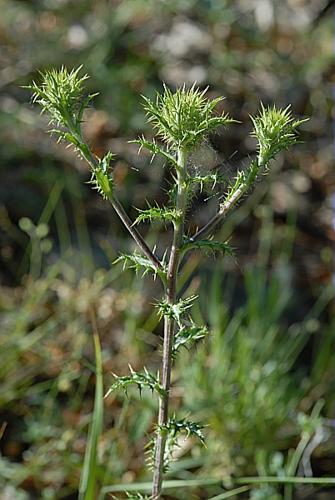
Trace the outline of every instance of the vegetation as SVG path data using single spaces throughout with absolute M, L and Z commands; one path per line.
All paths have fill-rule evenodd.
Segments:
M 95 498 L 145 498 L 152 493 L 152 473 L 143 461 L 143 450 L 155 435 L 159 394 L 155 388 L 161 360 L 163 330 L 157 307 L 165 308 L 161 277 L 118 220 L 109 203 L 91 189 L 89 168 L 62 139 L 58 145 L 44 130 L 58 127 L 29 102 L 31 81 L 41 82 L 41 73 L 82 65 L 91 77 L 82 83 L 83 95 L 97 94 L 83 113 L 82 134 L 95 159 L 111 160 L 114 193 L 150 250 L 166 264 L 174 225 L 179 215 L 169 201 L 173 195 L 173 158 L 161 155 L 169 152 L 160 137 L 154 137 L 140 94 L 154 104 L 164 82 L 172 92 L 194 83 L 205 90 L 208 105 L 223 94 L 230 98 L 217 104 L 212 117 L 228 114 L 242 123 L 211 130 L 187 161 L 194 188 L 188 205 L 178 297 L 196 297 L 175 339 L 169 407 L 171 420 L 201 424 L 206 446 L 196 437 L 180 433 L 164 481 L 164 499 L 208 498 L 323 500 L 334 497 L 334 392 L 333 187 L 332 102 L 333 26 L 331 1 L 300 2 L 267 0 L 263 2 L 188 0 L 98 0 L 91 2 L 67 0 L 5 1 L 1 10 L 0 133 L 1 148 L 0 245 L 0 491 L 4 497 L 28 500 L 35 498 L 71 500 L 93 494 Z M 303 127 L 304 143 L 279 154 L 272 164 L 217 228 L 215 237 L 188 241 L 218 210 L 239 171 L 246 173 L 255 157 L 256 138 L 249 135 L 261 101 L 269 111 L 275 101 L 281 110 L 292 102 L 292 115 L 312 117 Z M 134 372 L 147 385 L 140 393 L 132 379 Z M 115 390 L 118 383 L 128 390 Z M 115 387 L 105 399 L 100 396 Z
M 69 72 L 64 68 L 45 73 L 40 84 L 32 83 L 33 101 L 39 103 L 43 112 L 50 114 L 50 123 L 55 126 L 50 132 L 74 146 L 79 155 L 89 163 L 92 175 L 91 181 L 102 197 L 110 202 L 141 251 L 142 255 L 123 256 L 124 263 L 158 275 L 164 287 L 164 298 L 156 303 L 160 319 L 164 317 L 164 335 L 161 371 L 157 377 L 145 370 L 141 373 L 135 372 L 130 366 L 130 375 L 117 378 L 111 389 L 127 389 L 129 384 L 135 384 L 141 392 L 145 387 L 158 394 L 159 402 L 158 420 L 149 453 L 149 463 L 153 470 L 152 499 L 157 500 L 162 496 L 163 475 L 167 470 L 181 434 L 198 437 L 203 443 L 203 425 L 184 418 L 178 419 L 169 415 L 172 363 L 182 345 L 189 347 L 196 341 L 208 335 L 206 327 L 196 324 L 189 313 L 197 296 L 181 297 L 177 281 L 183 274 L 179 269 L 186 251 L 195 247 L 222 251 L 222 244 L 205 238 L 212 237 L 219 224 L 255 182 L 260 172 L 266 172 L 272 159 L 280 152 L 297 142 L 297 129 L 305 120 L 294 120 L 288 108 L 284 110 L 263 107 L 258 116 L 252 118 L 254 128 L 252 135 L 258 140 L 258 154 L 247 170 L 238 172 L 234 180 L 228 188 L 216 214 L 200 229 L 193 235 L 188 236 L 190 231 L 186 228 L 186 220 L 190 198 L 196 189 L 195 183 L 202 185 L 207 182 L 207 177 L 193 177 L 188 165 L 188 159 L 205 139 L 206 135 L 214 129 L 234 122 L 226 113 L 216 116 L 213 111 L 223 98 L 208 101 L 205 96 L 206 91 L 201 91 L 193 85 L 189 90 L 184 86 L 173 93 L 165 85 L 163 94 L 158 95 L 155 102 L 145 98 L 145 109 L 158 137 L 164 142 L 165 148 L 143 138 L 138 141 L 139 145 L 156 154 L 161 154 L 172 166 L 174 183 L 170 190 L 169 207 L 153 207 L 141 212 L 142 218 L 137 218 L 136 224 L 143 219 L 151 221 L 160 220 L 173 222 L 173 238 L 166 253 L 160 258 L 150 249 L 125 212 L 115 193 L 112 164 L 113 153 L 109 152 L 101 159 L 96 158 L 83 138 L 81 127 L 84 112 L 93 96 L 83 97 L 83 82 L 88 78 L 79 76 L 80 68 Z M 92 486 L 87 498 L 93 498 L 95 492 Z M 97 424 L 95 442 L 102 424 Z M 91 454 L 96 454 L 96 445 L 91 450 Z M 102 419 L 96 415 L 95 422 Z M 96 467 L 93 462 L 92 473 Z

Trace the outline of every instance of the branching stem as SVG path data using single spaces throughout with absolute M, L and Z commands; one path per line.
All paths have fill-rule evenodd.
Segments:
M 230 210 L 236 203 L 246 191 L 247 187 L 243 184 L 234 194 L 232 198 L 220 205 L 220 207 L 217 213 L 199 230 L 197 232 L 194 236 L 190 238 L 190 242 L 194 242 L 210 236 L 227 214 Z
M 157 257 L 153 253 L 148 246 L 140 234 L 134 226 L 131 220 L 128 216 L 118 198 L 114 195 L 109 200 L 124 225 L 139 247 L 146 256 L 152 263 L 157 270 L 163 271 L 163 267 L 161 263 Z
M 162 430 L 168 421 L 169 396 L 171 381 L 171 371 L 173 358 L 172 353 L 175 325 L 175 320 L 170 316 L 164 316 L 164 334 L 162 364 L 161 377 L 161 385 L 165 392 L 160 398 L 158 418 L 158 429 L 155 446 L 154 472 L 153 481 L 152 496 L 153 500 L 161 499 L 162 482 L 163 478 L 165 449 L 167 434 Z M 183 232 L 186 204 L 186 184 L 185 179 L 187 156 L 186 152 L 180 149 L 178 152 L 178 157 L 177 182 L 178 186 L 176 204 L 176 208 L 179 212 L 181 216 L 175 221 L 173 239 L 171 248 L 168 268 L 166 294 L 166 301 L 171 305 L 175 304 L 176 300 L 176 286 L 178 270 L 180 259 L 180 250 L 182 243 Z
M 233 208 L 243 195 L 245 195 L 248 190 L 254 181 L 256 177 L 258 169 L 256 164 L 252 163 L 250 170 L 249 177 L 246 182 L 243 182 L 239 188 L 227 199 L 221 204 L 218 211 L 201 229 L 197 231 L 195 235 L 189 239 L 190 242 L 194 242 L 205 238 L 213 234 L 214 231 L 217 227 L 222 221 L 231 209 Z

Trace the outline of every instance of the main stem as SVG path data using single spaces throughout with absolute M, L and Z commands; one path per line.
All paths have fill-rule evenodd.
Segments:
M 164 459 L 167 434 L 163 427 L 168 423 L 169 403 L 169 396 L 171 380 L 172 356 L 172 350 L 174 337 L 175 321 L 171 316 L 164 316 L 164 334 L 161 377 L 161 384 L 165 391 L 164 395 L 160 396 L 159 406 L 157 435 L 155 445 L 154 470 L 152 492 L 152 499 L 156 500 L 161 498 L 162 484 L 164 468 Z M 178 163 L 177 176 L 177 193 L 176 206 L 178 217 L 174 225 L 174 231 L 168 267 L 166 293 L 165 297 L 168 304 L 173 305 L 176 301 L 176 286 L 177 276 L 180 258 L 180 249 L 182 242 L 184 221 L 186 205 L 186 189 L 185 180 L 187 156 L 185 151 L 179 150 L 177 159 Z

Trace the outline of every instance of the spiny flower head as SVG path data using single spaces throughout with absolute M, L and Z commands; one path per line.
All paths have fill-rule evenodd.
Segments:
M 288 148 L 298 142 L 297 128 L 308 119 L 298 120 L 294 120 L 289 106 L 284 109 L 276 108 L 276 106 L 266 107 L 261 103 L 261 109 L 257 117 L 251 117 L 254 127 L 252 134 L 258 141 L 258 162 L 259 166 L 266 165 L 270 160 L 274 158 L 277 153 Z
M 41 73 L 42 80 L 40 84 L 34 83 L 29 87 L 34 93 L 32 98 L 33 102 L 37 102 L 42 108 L 42 112 L 47 112 L 50 116 L 50 122 L 58 126 L 60 125 L 69 128 L 73 128 L 79 125 L 82 118 L 82 114 L 86 106 L 93 96 L 91 95 L 83 99 L 84 83 L 89 75 L 78 76 L 82 66 L 69 71 L 64 66 L 57 70 L 53 69 Z
M 195 148 L 198 143 L 212 130 L 221 125 L 225 125 L 234 122 L 226 113 L 219 116 L 214 116 L 214 109 L 219 102 L 223 100 L 222 96 L 210 101 L 205 96 L 207 89 L 202 91 L 194 86 L 188 89 L 184 86 L 173 92 L 164 85 L 164 92 L 161 94 L 157 94 L 156 100 L 152 101 L 144 96 L 145 103 L 144 107 L 147 112 L 148 121 L 151 122 L 159 137 L 166 142 L 170 149 L 175 150 L 182 148 L 189 151 Z

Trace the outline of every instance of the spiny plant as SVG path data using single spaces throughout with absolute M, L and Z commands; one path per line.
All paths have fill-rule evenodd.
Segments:
M 206 96 L 207 89 L 201 90 L 194 85 L 190 88 L 182 87 L 173 92 L 164 85 L 163 91 L 153 100 L 143 97 L 147 119 L 156 133 L 157 140 L 148 140 L 144 136 L 135 141 L 140 149 L 145 148 L 153 155 L 161 155 L 170 167 L 172 174 L 173 186 L 169 193 L 170 200 L 168 206 L 154 205 L 140 211 L 134 223 L 127 214 L 117 196 L 113 175 L 113 153 L 109 151 L 100 159 L 91 150 L 82 133 L 83 113 L 95 95 L 85 95 L 84 86 L 87 75 L 80 76 L 80 68 L 70 71 L 63 67 L 59 70 L 54 69 L 41 74 L 41 83 L 32 83 L 33 98 L 50 117 L 51 133 L 57 135 L 59 141 L 64 141 L 73 146 L 80 156 L 88 162 L 91 172 L 91 183 L 105 200 L 110 202 L 139 248 L 132 255 L 122 254 L 117 261 L 144 274 L 151 273 L 162 281 L 163 295 L 156 303 L 158 313 L 164 324 L 164 332 L 161 367 L 158 375 L 150 373 L 145 367 L 143 373 L 137 373 L 130 366 L 130 373 L 125 376 L 115 376 L 115 382 L 109 391 L 120 389 L 127 391 L 129 385 L 136 385 L 140 391 L 146 387 L 158 396 L 159 403 L 157 423 L 149 452 L 153 473 L 151 499 L 161 499 L 163 475 L 171 460 L 180 434 L 196 437 L 203 441 L 202 424 L 170 415 L 169 406 L 173 361 L 182 347 L 189 347 L 209 334 L 206 326 L 196 324 L 192 319 L 190 311 L 197 297 L 183 297 L 178 288 L 178 277 L 182 272 L 182 264 L 190 250 L 230 254 L 232 250 L 227 242 L 214 241 L 213 237 L 219 226 L 231 210 L 236 206 L 252 187 L 259 175 L 268 172 L 270 163 L 280 151 L 287 149 L 298 141 L 297 130 L 304 120 L 294 119 L 289 107 L 282 109 L 262 105 L 259 114 L 251 118 L 253 125 L 252 136 L 256 138 L 258 145 L 257 153 L 248 168 L 238 171 L 236 177 L 229 182 L 216 212 L 205 225 L 192 234 L 186 220 L 191 217 L 189 201 L 196 190 L 200 190 L 209 183 L 213 186 L 217 181 L 217 175 L 211 171 L 194 174 L 189 162 L 210 132 L 236 122 L 226 113 L 217 114 L 214 109 L 224 98 L 208 100 Z M 173 229 L 169 248 L 160 257 L 155 250 L 150 248 L 136 227 L 141 222 L 154 222 L 158 220 Z

